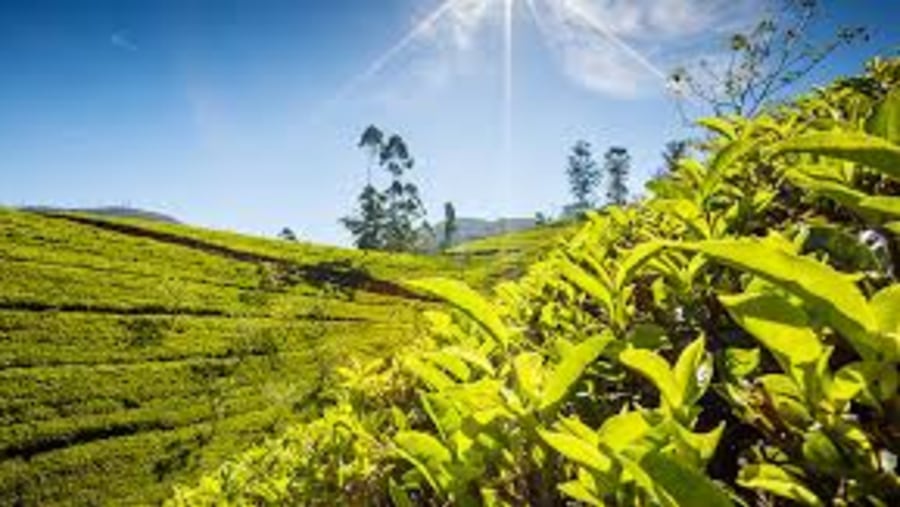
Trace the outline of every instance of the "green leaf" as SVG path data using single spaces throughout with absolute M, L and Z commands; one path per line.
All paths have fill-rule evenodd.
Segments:
M 757 369 L 760 362 L 760 350 L 757 348 L 750 349 L 736 348 L 729 348 L 725 350 L 724 356 L 725 366 L 726 370 L 731 377 L 738 379 L 745 377 Z
M 638 411 L 624 412 L 608 418 L 604 421 L 597 433 L 600 442 L 607 446 L 615 452 L 620 452 L 632 443 L 637 441 L 643 437 L 650 431 L 651 427 L 647 421 L 643 413 Z
M 894 89 L 885 97 L 883 101 L 876 106 L 872 114 L 868 119 L 865 126 L 868 133 L 879 136 L 891 142 L 900 144 L 900 89 Z
M 589 505 L 601 507 L 605 505 L 602 500 L 598 498 L 590 491 L 586 485 L 579 481 L 569 481 L 559 485 L 558 488 L 562 493 L 582 503 Z
M 615 281 L 617 290 L 621 291 L 625 284 L 632 280 L 636 271 L 665 247 L 665 243 L 660 242 L 652 241 L 640 244 L 627 253 L 624 259 L 620 264 Z
M 589 295 L 604 306 L 607 312 L 612 316 L 615 312 L 615 308 L 612 294 L 608 287 L 601 283 L 597 277 L 593 276 L 579 266 L 566 259 L 561 258 L 557 260 L 557 266 L 562 276 L 581 290 Z
M 771 293 L 751 293 L 732 296 L 719 296 L 720 300 L 734 320 L 772 353 L 786 360 L 792 365 L 815 363 L 824 352 L 822 344 L 811 328 L 806 313 L 800 308 L 794 305 L 786 297 Z
M 697 453 L 702 461 L 705 462 L 712 458 L 723 433 L 725 428 L 725 422 L 723 421 L 714 429 L 706 433 L 695 433 L 677 423 L 677 429 L 679 437 Z
M 857 163 L 862 164 L 877 170 L 890 177 L 900 180 L 900 147 L 882 138 L 854 132 L 820 132 L 805 135 L 779 143 L 774 149 L 775 154 L 800 153 L 821 156 L 826 156 Z
M 601 335 L 591 337 L 569 349 L 565 352 L 561 362 L 556 367 L 546 381 L 540 409 L 545 410 L 556 405 L 565 397 L 581 376 L 586 368 L 598 358 L 610 342 L 615 338 L 608 332 Z
M 443 390 L 451 387 L 456 384 L 447 374 L 430 364 L 425 363 L 414 357 L 406 357 L 403 362 L 404 368 L 420 380 L 437 390 Z
M 891 333 L 900 334 L 900 285 L 896 283 L 887 287 L 876 293 L 870 301 L 870 305 L 879 330 L 885 333 Z
M 672 243 L 674 247 L 706 254 L 722 263 L 758 276 L 794 294 L 823 313 L 830 325 L 845 336 L 861 355 L 870 357 L 878 354 L 878 344 L 872 340 L 870 332 L 876 327 L 868 303 L 859 288 L 840 273 L 830 267 L 811 258 L 800 256 L 776 246 L 770 240 L 748 239 L 708 241 L 690 244 Z
M 446 473 L 445 466 L 452 461 L 452 454 L 442 443 L 429 434 L 415 431 L 401 431 L 394 437 L 394 441 L 401 452 L 401 456 L 411 462 L 426 478 L 437 491 L 446 484 Z
M 462 382 L 468 382 L 471 376 L 471 371 L 465 361 L 454 355 L 441 351 L 427 353 L 423 356 L 428 360 L 454 376 L 458 380 Z
M 407 282 L 410 287 L 423 291 L 447 302 L 460 310 L 482 326 L 486 330 L 501 344 L 506 345 L 509 340 L 509 332 L 492 305 L 476 292 L 463 282 L 441 278 L 430 278 Z
M 833 473 L 840 473 L 845 470 L 847 465 L 844 461 L 839 450 L 835 446 L 834 444 L 822 430 L 808 431 L 804 436 L 804 441 L 802 447 L 803 456 L 812 466 L 818 469 Z
M 823 504 L 816 495 L 797 479 L 781 468 L 770 464 L 746 465 L 740 472 L 737 480 L 738 484 L 746 488 L 762 490 L 807 506 L 822 507 Z
M 867 197 L 859 201 L 858 205 L 861 210 L 870 213 L 876 213 L 892 219 L 900 218 L 900 198 L 883 196 L 875 196 L 873 197 Z
M 704 127 L 725 137 L 732 140 L 738 136 L 733 122 L 720 117 L 707 117 L 697 120 L 697 124 Z
M 628 348 L 619 355 L 619 361 L 629 368 L 635 371 L 650 381 L 660 392 L 665 403 L 672 408 L 679 408 L 682 404 L 682 395 L 670 366 L 664 358 L 653 352 L 645 349 Z
M 711 163 L 711 173 L 716 174 L 723 175 L 730 167 L 753 150 L 757 144 L 757 140 L 747 139 L 738 139 L 730 143 L 715 154 Z
M 526 352 L 520 354 L 513 359 L 513 367 L 515 374 L 517 386 L 524 395 L 535 404 L 540 403 L 541 399 L 542 384 L 544 379 L 543 357 L 539 354 L 531 352 Z
M 674 376 L 678 387 L 681 391 L 680 397 L 684 405 L 692 405 L 703 396 L 711 382 L 713 374 L 713 367 L 712 356 L 705 351 L 705 339 L 700 337 L 685 348 L 680 355 L 674 369 Z
M 644 456 L 640 464 L 657 485 L 681 507 L 727 507 L 733 505 L 729 497 L 722 488 L 708 478 L 702 472 L 687 466 L 672 458 L 659 452 L 651 452 Z
M 610 471 L 613 465 L 612 460 L 604 454 L 596 447 L 573 435 L 539 429 L 538 431 L 541 438 L 551 447 L 568 459 L 574 462 L 587 467 L 596 472 L 602 473 L 606 473 Z

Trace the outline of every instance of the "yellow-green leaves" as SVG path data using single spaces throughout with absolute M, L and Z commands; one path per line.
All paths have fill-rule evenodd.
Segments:
M 843 275 L 830 267 L 811 258 L 798 255 L 777 246 L 773 241 L 754 239 L 734 239 L 709 241 L 689 244 L 672 244 L 677 248 L 702 253 L 722 263 L 758 276 L 799 297 L 824 314 L 829 324 L 845 336 L 863 356 L 874 356 L 879 354 L 879 344 L 870 334 L 875 328 L 874 318 L 867 302 L 861 291 Z
M 737 136 L 736 128 L 734 122 L 733 122 L 721 117 L 707 117 L 697 120 L 697 124 L 704 127 L 725 137 L 730 140 L 734 140 Z
M 806 506 L 819 507 L 823 504 L 814 493 L 796 478 L 783 469 L 775 465 L 768 464 L 746 465 L 740 472 L 737 482 L 743 487 L 761 490 Z
M 615 312 L 615 305 L 613 295 L 609 287 L 602 283 L 601 280 L 576 264 L 563 257 L 557 260 L 557 267 L 561 275 L 579 289 L 584 292 L 603 305 L 607 312 L 612 316 Z
M 582 375 L 586 368 L 596 360 L 613 338 L 612 333 L 605 333 L 601 335 L 594 336 L 564 351 L 563 356 L 559 364 L 555 367 L 545 383 L 540 409 L 545 410 L 558 404 L 568 393 Z
M 416 431 L 404 431 L 399 433 L 394 437 L 394 441 L 398 447 L 402 456 L 417 468 L 434 488 L 438 490 L 445 488 L 450 478 L 445 466 L 453 460 L 451 452 L 438 440 L 430 434 Z
M 597 446 L 576 436 L 570 434 L 545 430 L 538 430 L 541 437 L 547 444 L 568 459 L 588 468 L 595 472 L 604 473 L 609 472 L 613 465 L 612 460 L 606 455 L 599 450 Z
M 866 123 L 866 131 L 871 134 L 879 136 L 892 142 L 900 144 L 900 89 L 893 89 L 875 108 L 872 114 Z
M 449 303 L 467 315 L 489 332 L 499 343 L 506 345 L 509 340 L 509 332 L 492 305 L 479 294 L 463 283 L 455 280 L 440 278 L 431 278 L 407 282 L 409 286 L 437 297 Z
M 835 131 L 808 134 L 781 142 L 774 149 L 775 154 L 798 153 L 832 157 L 865 165 L 896 179 L 900 179 L 900 147 L 882 138 L 855 132 L 845 132 Z
M 683 405 L 694 405 L 706 391 L 712 381 L 713 371 L 713 360 L 711 354 L 707 353 L 705 347 L 705 340 L 701 337 L 694 341 L 683 350 L 676 363 L 674 370 L 674 376 L 676 384 L 681 392 L 681 397 Z
M 649 350 L 632 348 L 624 350 L 619 356 L 619 361 L 651 382 L 661 394 L 664 402 L 670 407 L 675 408 L 681 406 L 682 396 L 669 365 L 664 358 Z
M 737 323 L 774 354 L 786 360 L 789 364 L 796 365 L 814 363 L 823 354 L 823 348 L 818 338 L 809 325 L 808 317 L 804 311 L 793 304 L 786 298 L 775 293 L 752 293 L 733 296 L 720 296 L 720 300 Z
M 715 483 L 704 475 L 701 471 L 685 465 L 673 458 L 660 452 L 652 452 L 645 455 L 640 463 L 642 467 L 662 492 L 673 500 L 675 505 L 682 507 L 729 507 L 733 505 L 727 494 Z
M 703 395 L 711 382 L 713 371 L 712 357 L 705 351 L 705 340 L 700 337 L 683 350 L 673 370 L 665 359 L 654 352 L 644 349 L 630 348 L 623 351 L 619 356 L 619 361 L 651 382 L 660 391 L 663 401 L 673 410 L 692 405 Z

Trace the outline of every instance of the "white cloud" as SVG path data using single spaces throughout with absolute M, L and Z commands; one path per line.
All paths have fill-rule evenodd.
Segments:
M 639 95 L 647 91 L 663 89 L 667 73 L 678 65 L 692 61 L 697 54 L 709 54 L 722 40 L 722 34 L 756 20 L 770 0 L 515 0 L 516 16 L 529 13 L 560 64 L 563 72 L 577 84 L 602 94 L 620 97 Z M 460 53 L 473 53 L 473 49 L 487 45 L 485 37 L 497 37 L 492 29 L 501 29 L 504 0 L 450 0 L 452 3 L 443 16 L 429 27 L 423 39 L 433 47 L 429 57 L 442 61 L 441 72 L 460 66 Z

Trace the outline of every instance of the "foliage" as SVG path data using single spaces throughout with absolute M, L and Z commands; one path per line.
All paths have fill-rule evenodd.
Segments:
M 443 231 L 442 248 L 445 249 L 453 245 L 454 238 L 457 232 L 458 227 L 456 219 L 456 210 L 451 201 L 444 204 L 444 214 Z
M 296 234 L 290 227 L 285 227 L 279 232 L 278 236 L 280 239 L 291 242 L 297 242 L 298 238 Z
M 626 148 L 620 147 L 611 147 L 605 154 L 604 170 L 607 175 L 608 186 L 606 195 L 608 203 L 621 206 L 627 202 L 628 198 L 628 194 L 627 179 L 630 168 L 631 158 Z
M 414 168 L 414 161 L 404 140 L 397 134 L 386 137 L 382 131 L 374 126 L 370 126 L 363 132 L 358 147 L 369 150 L 373 161 L 377 159 L 379 166 L 389 173 L 391 180 L 386 189 L 378 191 L 372 183 L 371 162 L 367 171 L 367 183 L 359 197 L 359 209 L 357 215 L 344 218 L 340 221 L 354 235 L 356 246 L 362 249 L 383 250 L 398 252 L 414 250 L 419 242 L 418 232 L 422 224 L 425 210 L 418 193 L 418 187 L 405 179 L 406 173 Z
M 251 450 L 191 488 L 178 488 L 171 505 L 265 504 L 478 505 L 774 505 L 896 505 L 900 499 L 900 480 L 897 475 L 900 339 L 900 286 L 894 277 L 896 222 L 898 147 L 881 135 L 895 131 L 881 119 L 892 116 L 900 61 L 875 62 L 866 76 L 837 83 L 776 112 L 751 118 L 703 122 L 717 132 L 704 159 L 682 159 L 674 172 L 648 185 L 655 196 L 635 205 L 595 212 L 579 231 L 516 282 L 502 284 L 491 301 L 458 282 L 430 278 L 408 283 L 411 288 L 446 301 L 455 310 L 426 312 L 433 330 L 392 358 L 343 369 L 324 416 Z M 877 257 L 860 238 L 873 231 L 887 243 L 888 256 Z
M 0 505 L 41 505 L 154 504 L 168 496 L 174 483 L 191 482 L 242 450 L 318 413 L 318 401 L 327 389 L 337 365 L 355 358 L 386 356 L 419 334 L 420 309 L 435 307 L 389 281 L 404 276 L 459 276 L 478 286 L 493 273 L 489 254 L 476 272 L 463 260 L 339 249 L 142 220 L 70 214 L 39 215 L 0 208 Z
M 602 174 L 599 170 L 593 157 L 590 143 L 580 140 L 573 147 L 568 159 L 568 163 L 566 171 L 569 181 L 570 191 L 575 199 L 574 208 L 580 212 L 584 212 L 595 206 L 596 202 L 595 192 L 596 188 L 601 182 Z

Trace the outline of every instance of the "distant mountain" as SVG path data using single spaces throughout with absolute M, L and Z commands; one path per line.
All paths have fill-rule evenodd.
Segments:
M 457 229 L 453 237 L 452 246 L 478 239 L 534 228 L 538 224 L 535 218 L 503 218 L 492 220 L 473 218 L 457 218 Z M 445 222 L 440 222 L 433 226 L 433 239 L 426 242 L 428 250 L 437 249 L 444 236 Z
M 91 208 L 66 208 L 46 206 L 26 206 L 21 209 L 28 211 L 47 213 L 58 212 L 71 212 L 86 213 L 105 216 L 125 218 L 135 218 L 160 222 L 177 224 L 182 222 L 173 217 L 162 213 L 135 208 L 120 206 L 114 206 Z

